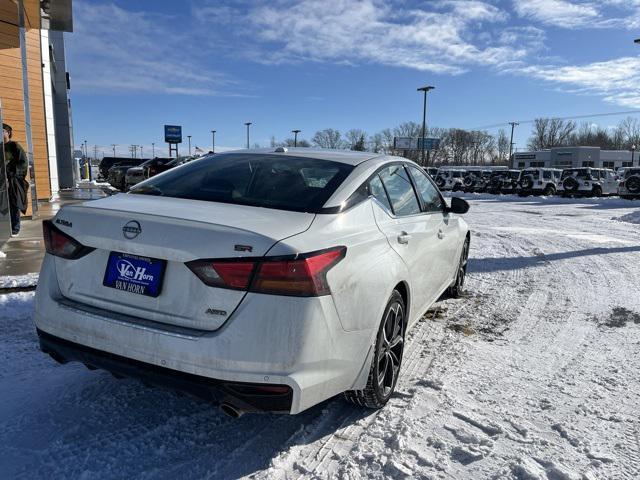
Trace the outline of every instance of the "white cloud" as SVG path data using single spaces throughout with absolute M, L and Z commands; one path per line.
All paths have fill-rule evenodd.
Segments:
M 223 95 L 234 83 L 228 76 L 212 70 L 196 55 L 185 56 L 184 46 L 191 42 L 182 31 L 181 25 L 174 24 L 171 18 L 149 12 L 140 12 L 125 10 L 113 4 L 92 4 L 77 1 L 74 5 L 75 31 L 67 45 L 72 66 L 74 88 L 94 92 L 119 92 L 158 93 L 190 95 Z
M 598 95 L 606 102 L 632 108 L 640 108 L 640 83 L 637 76 L 640 69 L 640 57 L 624 57 L 607 61 L 597 62 L 579 66 L 530 66 L 519 69 L 518 73 L 533 77 L 557 85 L 574 94 Z
M 533 20 L 549 26 L 572 29 L 583 28 L 637 28 L 640 24 L 640 1 L 636 0 L 542 0 L 513 0 L 514 11 L 521 17 Z
M 505 41 L 489 40 L 482 36 L 481 25 L 488 24 L 504 25 L 509 17 L 507 13 L 490 3 L 473 0 L 448 0 L 425 3 L 426 8 L 408 8 L 405 3 L 374 0 L 353 1 L 345 0 L 304 0 L 299 2 L 279 1 L 249 5 L 245 4 L 235 9 L 219 10 L 211 5 L 194 7 L 195 15 L 205 23 L 226 24 L 232 17 L 235 33 L 244 39 L 253 38 L 254 42 L 239 49 L 239 53 L 261 63 L 274 64 L 309 61 L 359 65 L 368 63 L 409 68 L 443 74 L 461 74 L 471 66 L 494 66 L 524 58 L 529 52 L 530 44 L 513 44 Z

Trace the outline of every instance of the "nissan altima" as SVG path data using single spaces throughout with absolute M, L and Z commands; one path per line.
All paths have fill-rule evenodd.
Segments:
M 208 156 L 170 170 L 136 185 L 129 193 L 63 207 L 52 220 L 43 222 L 46 250 L 36 294 L 35 319 L 41 350 L 62 363 L 75 361 L 122 376 L 188 390 L 221 405 L 222 411 L 235 417 L 247 412 L 297 413 L 342 392 L 348 401 L 370 408 L 381 408 L 393 394 L 401 369 L 407 331 L 442 294 L 459 295 L 464 285 L 470 238 L 468 227 L 461 217 L 470 208 L 464 200 L 454 197 L 448 205 L 424 170 L 407 159 L 369 153 L 324 150 L 279 148 L 267 150 L 248 150 Z

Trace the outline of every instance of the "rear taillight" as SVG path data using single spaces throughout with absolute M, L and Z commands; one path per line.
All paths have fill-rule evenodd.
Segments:
M 220 260 L 199 260 L 190 262 L 186 264 L 205 284 L 216 287 L 240 290 L 246 290 L 257 293 L 291 296 L 300 296 L 305 297 L 327 295 L 330 291 L 326 276 L 328 271 L 340 261 L 346 255 L 346 247 L 337 247 L 295 256 L 279 257 L 268 257 L 256 259 Z
M 186 264 L 198 277 L 204 283 L 209 286 L 239 290 L 247 290 L 249 286 L 256 263 L 255 261 L 212 260 L 197 260 Z
M 67 259 L 77 259 L 93 251 L 95 249 L 83 245 L 65 233 L 60 230 L 48 219 L 43 222 L 43 233 L 46 252 L 55 256 Z

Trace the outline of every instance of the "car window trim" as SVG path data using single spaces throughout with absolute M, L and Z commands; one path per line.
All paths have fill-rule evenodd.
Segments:
M 415 185 L 415 181 L 412 176 L 410 168 L 412 167 L 425 174 L 428 180 L 435 189 L 440 199 L 442 205 L 440 211 L 427 211 L 425 202 L 420 193 L 418 196 L 418 200 L 421 207 L 421 213 L 440 213 L 444 214 L 445 210 L 444 205 L 445 207 L 446 203 L 440 191 L 428 174 L 418 165 L 411 164 L 409 163 L 405 163 L 405 169 L 407 170 L 409 177 L 414 185 L 414 189 L 417 193 L 417 185 Z

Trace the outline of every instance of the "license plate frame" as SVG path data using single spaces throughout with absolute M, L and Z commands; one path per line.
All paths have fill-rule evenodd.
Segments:
M 159 259 L 143 256 L 134 255 L 121 252 L 111 251 L 107 262 L 103 279 L 103 286 L 129 293 L 155 298 L 161 294 L 166 266 L 166 260 Z

